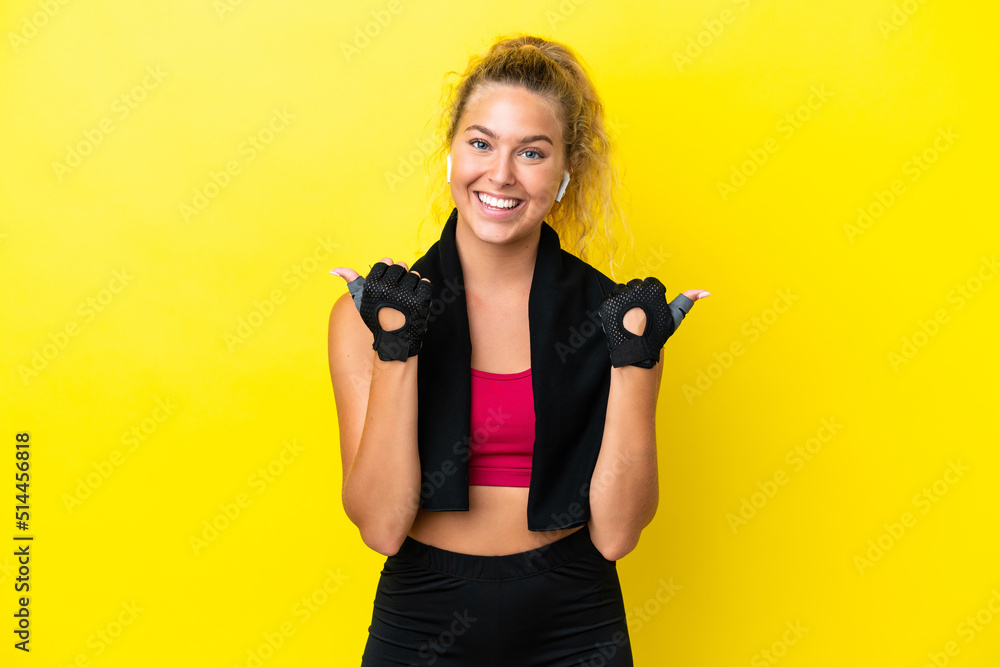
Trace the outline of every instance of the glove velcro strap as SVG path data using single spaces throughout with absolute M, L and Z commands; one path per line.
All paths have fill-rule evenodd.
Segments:
M 658 350 L 655 354 L 650 348 L 645 338 L 640 336 L 635 336 L 621 343 L 610 350 L 611 363 L 615 367 L 619 367 L 627 365 L 638 365 L 647 368 L 651 368 L 658 360 L 659 357 Z M 639 362 L 647 362 L 652 360 L 652 364 L 648 365 Z
M 409 355 L 409 343 L 406 338 L 380 330 L 375 336 L 373 344 L 373 349 L 377 351 L 379 358 L 383 361 L 406 361 Z

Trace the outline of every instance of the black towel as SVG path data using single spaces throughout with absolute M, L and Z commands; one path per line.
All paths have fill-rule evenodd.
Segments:
M 535 414 L 535 436 L 527 512 L 528 529 L 535 531 L 563 529 L 585 524 L 590 516 L 589 487 L 603 437 L 611 373 L 608 345 L 598 314 L 600 299 L 616 285 L 609 277 L 561 248 L 557 232 L 543 221 L 528 303 L 532 380 Z M 471 344 L 462 269 L 456 246 L 457 209 L 453 210 L 438 241 L 410 268 L 431 281 L 433 290 L 429 323 L 418 358 L 418 443 L 422 474 L 420 507 L 434 511 L 469 510 L 468 472 L 471 399 Z

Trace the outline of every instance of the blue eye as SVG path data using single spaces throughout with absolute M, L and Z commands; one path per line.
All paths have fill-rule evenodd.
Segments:
M 490 146 L 484 139 L 476 138 L 471 140 L 467 143 L 477 150 L 489 150 Z M 521 153 L 531 160 L 539 160 L 545 157 L 541 152 L 533 149 L 527 149 Z

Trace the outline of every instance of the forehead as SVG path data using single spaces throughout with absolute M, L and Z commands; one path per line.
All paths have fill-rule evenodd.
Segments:
M 480 124 L 488 127 L 496 132 L 504 139 L 508 133 L 519 136 L 527 134 L 544 133 L 561 135 L 561 125 L 555 105 L 545 98 L 521 86 L 501 85 L 489 85 L 481 88 L 472 95 L 464 110 L 459 129 L 462 132 L 469 124 Z

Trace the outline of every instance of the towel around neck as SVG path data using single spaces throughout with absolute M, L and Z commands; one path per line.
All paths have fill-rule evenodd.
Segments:
M 590 517 L 589 486 L 602 442 L 610 384 L 611 368 L 606 338 L 597 311 L 602 296 L 614 289 L 615 281 L 561 248 L 557 232 L 543 220 L 528 302 L 530 349 L 535 416 L 535 437 L 527 509 L 528 529 L 535 531 L 563 529 L 585 524 Z M 418 357 L 418 445 L 421 468 L 420 508 L 433 511 L 460 511 L 469 509 L 468 465 L 470 440 L 471 383 L 471 343 L 462 268 L 456 245 L 457 209 L 453 209 L 438 241 L 410 268 L 431 281 L 433 294 L 428 327 Z

